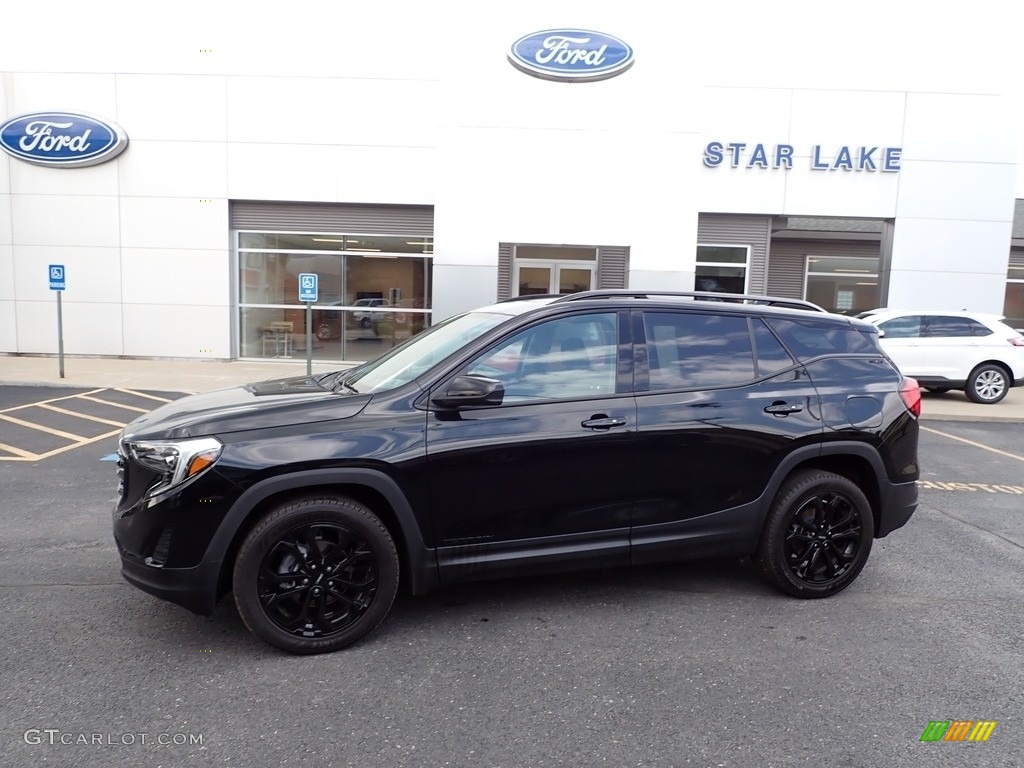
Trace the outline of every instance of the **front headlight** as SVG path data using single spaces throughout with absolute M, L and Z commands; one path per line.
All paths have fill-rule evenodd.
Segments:
M 199 439 L 176 441 L 145 441 L 129 442 L 125 444 L 128 452 L 133 460 L 143 467 L 158 474 L 160 478 L 147 492 L 147 497 L 152 498 L 172 490 L 198 476 L 211 467 L 221 455 L 223 445 L 214 438 L 199 438 Z

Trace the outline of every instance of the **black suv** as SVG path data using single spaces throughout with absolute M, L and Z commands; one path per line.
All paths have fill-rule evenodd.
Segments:
M 865 565 L 873 541 L 906 524 L 917 505 L 919 386 L 901 375 L 879 347 L 876 327 L 790 300 L 721 295 L 593 291 L 565 296 L 509 301 L 450 318 L 368 364 L 326 375 L 277 380 L 182 398 L 127 425 L 119 442 L 120 489 L 113 527 L 125 578 L 137 587 L 202 614 L 212 613 L 219 598 L 232 589 L 240 615 L 257 637 L 292 653 L 339 650 L 370 632 L 387 615 L 401 580 L 412 593 L 463 580 L 522 573 L 713 557 L 752 556 L 766 579 L 785 592 L 803 598 L 825 597 L 848 587 Z

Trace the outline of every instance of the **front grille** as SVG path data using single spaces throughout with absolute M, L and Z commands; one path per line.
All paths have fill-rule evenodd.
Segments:
M 119 499 L 122 500 L 125 498 L 127 491 L 125 464 L 125 457 L 119 450 L 117 454 L 116 472 L 118 481 L 117 494 Z

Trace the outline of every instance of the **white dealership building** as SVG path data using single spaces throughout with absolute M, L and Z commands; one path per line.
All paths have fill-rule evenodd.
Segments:
M 309 4 L 290 18 L 259 4 L 211 10 L 197 3 L 176 4 L 151 32 L 120 18 L 83 20 L 70 2 L 46 7 L 50 27 L 37 27 L 27 6 L 6 19 L 9 42 L 0 54 L 0 264 L 0 354 L 55 354 L 57 343 L 56 297 L 61 296 L 65 352 L 82 355 L 235 359 L 305 356 L 305 322 L 299 275 L 317 275 L 313 357 L 323 361 L 368 359 L 423 327 L 463 310 L 511 296 L 599 288 L 731 291 L 801 297 L 845 314 L 883 305 L 1000 312 L 1024 326 L 1024 221 L 1018 164 L 1024 127 L 1004 51 L 1014 50 L 986 13 L 920 19 L 919 9 L 867 4 L 850 18 L 822 19 L 811 4 L 741 5 L 712 17 L 687 4 L 674 11 L 598 2 L 527 3 L 491 8 L 459 4 Z M 940 41 L 942 31 L 976 43 L 979 55 L 961 54 Z M 105 130 L 111 139 L 107 154 L 75 160 L 100 146 Z

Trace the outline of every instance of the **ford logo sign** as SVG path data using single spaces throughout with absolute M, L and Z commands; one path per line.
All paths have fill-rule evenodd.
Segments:
M 129 140 L 124 131 L 116 125 L 88 115 L 64 112 L 39 112 L 10 118 L 0 126 L 0 147 L 9 154 L 27 162 L 43 166 L 78 167 L 98 164 L 114 158 L 124 150 Z
M 631 66 L 634 60 L 632 48 L 620 39 L 600 32 L 575 29 L 553 29 L 533 33 L 518 39 L 511 47 L 508 57 L 510 62 L 522 71 L 539 78 L 570 82 L 592 81 L 606 79 L 620 74 Z

